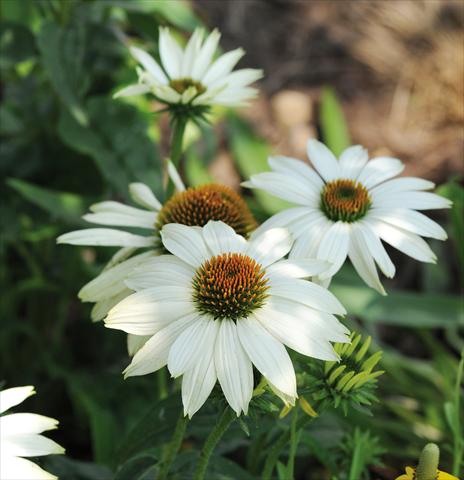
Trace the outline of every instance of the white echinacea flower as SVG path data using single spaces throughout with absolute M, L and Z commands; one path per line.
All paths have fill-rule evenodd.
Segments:
M 204 403 L 218 380 L 226 399 L 237 415 L 247 412 L 253 389 L 253 364 L 284 400 L 293 404 L 297 396 L 295 372 L 285 345 L 302 354 L 324 360 L 338 360 L 330 342 L 348 342 L 348 331 L 333 314 L 345 314 L 344 308 L 336 298 L 325 288 L 303 279 L 326 270 L 328 262 L 313 260 L 284 260 L 292 245 L 292 238 L 286 229 L 271 229 L 248 241 L 223 222 L 210 221 L 203 228 L 172 224 L 165 225 L 161 232 L 163 244 L 172 255 L 163 255 L 148 260 L 130 275 L 126 284 L 136 292 L 111 309 L 105 321 L 106 326 L 133 334 L 152 336 L 136 354 L 124 372 L 126 377 L 148 374 L 167 365 L 172 377 L 182 376 L 182 397 L 185 414 L 191 417 Z
M 204 39 L 204 31 L 198 27 L 190 38 L 185 48 L 181 47 L 173 37 L 168 28 L 161 27 L 159 31 L 159 53 L 161 62 L 159 63 L 148 53 L 137 47 L 131 47 L 130 52 L 143 68 L 138 69 L 139 83 L 129 86 L 116 93 L 115 97 L 120 97 L 151 93 L 159 100 L 168 105 L 190 105 L 194 107 L 217 105 L 242 105 L 257 95 L 257 90 L 248 86 L 262 76 L 262 71 L 255 69 L 242 69 L 232 72 L 233 69 L 245 52 L 240 48 L 224 54 L 213 60 L 220 38 L 220 33 L 216 29 Z
M 393 178 L 403 171 L 404 165 L 399 159 L 388 157 L 379 157 L 369 160 L 367 150 L 359 145 L 349 147 L 343 152 L 338 160 L 326 146 L 317 140 L 309 139 L 306 150 L 315 170 L 302 161 L 282 156 L 270 157 L 269 162 L 272 171 L 253 175 L 243 186 L 260 189 L 300 206 L 280 212 L 265 222 L 256 232 L 273 227 L 284 227 L 289 229 L 297 240 L 288 258 L 294 259 L 312 257 L 330 262 L 332 267 L 318 277 L 325 285 L 341 267 L 348 256 L 360 276 L 368 285 L 381 293 L 386 294 L 377 274 L 376 263 L 385 276 L 391 278 L 395 275 L 395 268 L 381 241 L 382 240 L 418 261 L 435 263 L 436 257 L 421 236 L 442 240 L 446 239 L 447 235 L 443 228 L 417 210 L 449 208 L 451 201 L 425 190 L 434 189 L 434 183 L 423 179 L 412 177 Z
M 53 454 L 64 454 L 65 450 L 55 442 L 41 435 L 45 431 L 56 429 L 59 422 L 54 419 L 40 415 L 29 413 L 16 413 L 4 415 L 4 412 L 24 401 L 28 397 L 36 393 L 33 386 L 9 388 L 0 392 L 0 479 L 9 480 L 54 480 L 58 477 L 47 472 L 36 464 L 21 457 L 35 457 Z

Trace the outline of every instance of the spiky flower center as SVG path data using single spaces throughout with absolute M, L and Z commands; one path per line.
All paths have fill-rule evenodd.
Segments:
M 215 319 L 228 319 L 236 321 L 247 316 L 255 310 L 263 306 L 268 295 L 268 280 L 262 267 L 253 259 L 246 255 L 235 253 L 228 253 L 212 257 L 197 269 L 193 280 L 194 300 L 197 310 Z
M 160 229 L 165 225 L 169 223 L 177 223 L 192 226 L 204 226 L 211 220 L 218 221 L 222 221 L 234 229 L 236 233 L 243 236 L 247 236 L 256 225 L 254 218 L 245 201 L 229 187 L 223 185 L 211 184 L 185 190 L 174 195 L 167 201 L 159 213 L 156 227 Z
M 368 190 L 360 183 L 347 179 L 341 179 L 332 181 L 327 183 L 321 193 L 321 208 L 327 217 L 333 221 L 341 221 L 350 223 L 358 220 L 364 216 L 370 208 L 371 200 Z
M 183 94 L 187 89 L 191 87 L 195 87 L 197 94 L 201 94 L 206 91 L 206 87 L 201 84 L 201 83 L 190 78 L 182 78 L 170 80 L 169 85 L 170 87 L 180 94 Z

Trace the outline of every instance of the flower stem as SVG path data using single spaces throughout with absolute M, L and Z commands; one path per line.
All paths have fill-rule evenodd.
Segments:
M 179 117 L 181 118 L 177 118 L 171 122 L 172 130 L 172 135 L 170 151 L 170 159 L 176 169 L 179 169 L 180 162 L 182 154 L 183 139 L 188 120 L 185 118 Z M 165 167 L 165 183 L 166 199 L 170 197 L 174 190 L 173 183 L 169 181 L 169 177 L 167 173 L 167 161 Z
M 168 446 L 166 452 L 165 456 L 161 463 L 159 473 L 156 477 L 156 480 L 163 480 L 167 479 L 168 473 L 177 453 L 179 450 L 182 443 L 188 422 L 188 417 L 184 417 L 183 412 L 181 414 L 177 422 L 174 433 Z
M 208 464 L 215 447 L 223 435 L 227 430 L 236 417 L 234 411 L 227 405 L 218 422 L 207 438 L 202 449 L 198 463 L 194 475 L 193 480 L 204 480 Z
M 279 437 L 270 450 L 268 455 L 266 459 L 263 471 L 262 480 L 271 480 L 272 474 L 275 466 L 283 449 L 289 441 L 291 436 L 291 430 L 289 431 L 287 430 Z M 296 423 L 295 428 L 295 433 L 299 432 L 306 425 L 314 418 L 306 415 L 299 419 Z
M 293 480 L 294 476 L 294 463 L 296 451 L 299 440 L 300 434 L 296 430 L 297 421 L 298 417 L 298 407 L 293 408 L 292 418 L 290 432 L 290 450 L 288 459 L 286 477 L 287 475 L 288 480 Z

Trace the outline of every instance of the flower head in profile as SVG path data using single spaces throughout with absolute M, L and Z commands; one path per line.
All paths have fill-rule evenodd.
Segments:
M 166 365 L 173 377 L 182 376 L 182 396 L 185 414 L 191 416 L 203 405 L 218 380 L 226 399 L 237 414 L 246 413 L 253 393 L 253 365 L 287 401 L 294 402 L 297 395 L 294 369 L 285 345 L 305 355 L 326 360 L 336 360 L 337 356 L 330 342 L 346 342 L 348 331 L 333 314 L 344 314 L 345 310 L 334 296 L 322 287 L 302 279 L 320 273 L 327 268 L 326 262 L 307 260 L 282 260 L 292 246 L 291 236 L 285 229 L 271 229 L 248 241 L 223 222 L 210 221 L 203 228 L 174 224 L 165 225 L 160 233 L 164 246 L 173 255 L 162 255 L 148 260 L 130 275 L 126 284 L 136 292 L 111 309 L 105 321 L 107 327 L 138 335 L 152 336 L 136 354 L 125 371 L 126 376 L 144 375 L 155 371 Z
M 205 38 L 205 32 L 201 29 L 196 29 L 190 38 L 185 48 L 181 47 L 174 38 L 168 28 L 161 27 L 159 33 L 159 47 L 160 63 L 146 52 L 136 47 L 131 47 L 130 52 L 141 66 L 138 70 L 139 80 L 137 84 L 126 87 L 117 93 L 117 97 L 128 96 L 151 93 L 161 102 L 169 106 L 175 112 L 177 108 L 181 114 L 197 109 L 200 113 L 206 107 L 213 105 L 243 105 L 250 99 L 256 96 L 257 90 L 248 86 L 253 82 L 262 77 L 262 71 L 255 69 L 243 69 L 232 71 L 239 60 L 244 55 L 244 51 L 240 48 L 224 54 L 215 59 L 215 54 L 217 50 L 220 37 L 219 31 L 215 30 Z
M 450 208 L 450 201 L 428 191 L 434 187 L 433 182 L 412 177 L 393 178 L 403 171 L 404 165 L 400 160 L 388 157 L 379 157 L 369 160 L 367 151 L 359 145 L 347 148 L 338 160 L 326 146 L 316 140 L 310 139 L 307 148 L 309 157 L 315 169 L 301 161 L 286 157 L 273 157 L 268 160 L 272 171 L 254 175 L 243 186 L 261 189 L 298 205 L 274 216 L 262 225 L 262 229 L 276 226 L 289 228 L 296 240 L 290 255 L 291 259 L 310 257 L 331 261 L 331 267 L 320 276 L 320 280 L 327 281 L 339 270 L 348 256 L 359 275 L 368 285 L 385 295 L 385 291 L 379 279 L 376 264 L 389 279 L 395 275 L 395 267 L 382 244 L 382 240 L 418 261 L 435 263 L 436 257 L 421 236 L 443 240 L 447 238 L 446 232 L 436 223 L 420 212 L 422 210 Z
M 0 478 L 11 480 L 53 480 L 58 478 L 47 472 L 34 463 L 22 457 L 35 457 L 53 454 L 61 454 L 65 452 L 63 448 L 53 441 L 40 434 L 45 431 L 56 429 L 58 424 L 57 420 L 40 415 L 29 413 L 18 413 L 3 415 L 6 411 L 22 402 L 30 396 L 36 393 L 33 386 L 26 386 L 7 389 L 0 392 Z

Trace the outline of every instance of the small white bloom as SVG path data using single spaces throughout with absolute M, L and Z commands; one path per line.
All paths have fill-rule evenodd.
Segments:
M 299 205 L 273 216 L 257 230 L 256 234 L 270 227 L 287 227 L 297 239 L 290 255 L 291 259 L 313 257 L 331 262 L 331 268 L 318 277 L 320 281 L 327 284 L 330 279 L 341 267 L 348 256 L 362 279 L 371 287 L 385 295 L 384 289 L 379 279 L 376 264 L 387 277 L 392 278 L 395 273 L 395 268 L 383 245 L 382 240 L 415 259 L 424 262 L 436 262 L 436 257 L 421 236 L 443 240 L 447 238 L 446 231 L 417 210 L 449 208 L 452 202 L 435 194 L 424 191 L 435 187 L 431 181 L 410 177 L 392 179 L 403 171 L 404 165 L 400 160 L 388 157 L 378 157 L 368 161 L 368 152 L 361 146 L 351 146 L 344 151 L 338 160 L 328 148 L 320 142 L 310 139 L 307 147 L 308 155 L 315 169 L 301 161 L 283 156 L 271 157 L 268 161 L 272 171 L 255 175 L 242 185 L 252 188 L 262 189 L 278 197 Z
M 326 360 L 338 360 L 330 342 L 347 342 L 349 332 L 333 314 L 344 314 L 345 310 L 335 297 L 323 287 L 303 279 L 320 273 L 328 268 L 327 262 L 314 260 L 282 260 L 292 246 L 291 235 L 284 229 L 271 229 L 248 241 L 223 222 L 210 221 L 203 228 L 174 224 L 165 225 L 161 232 L 163 244 L 173 255 L 163 255 L 148 260 L 129 276 L 126 284 L 136 292 L 111 309 L 105 321 L 107 327 L 122 330 L 130 334 L 152 336 L 137 353 L 125 371 L 126 376 L 145 375 L 166 366 L 174 378 L 182 375 L 182 396 L 185 414 L 191 416 L 204 404 L 218 379 L 226 399 L 238 415 L 247 412 L 253 389 L 253 364 L 284 399 L 293 403 L 297 396 L 295 373 L 285 345 L 305 355 Z
M 0 478 L 7 480 L 53 480 L 58 478 L 47 472 L 34 463 L 21 457 L 34 457 L 52 454 L 62 454 L 66 451 L 55 442 L 41 435 L 44 431 L 56 429 L 58 424 L 57 420 L 40 415 L 29 413 L 19 413 L 3 415 L 5 411 L 17 405 L 35 393 L 33 386 L 26 386 L 7 389 L 0 392 Z
M 132 46 L 130 50 L 132 55 L 142 67 L 138 70 L 139 76 L 139 83 L 125 88 L 117 93 L 116 97 L 128 96 L 151 93 L 161 101 L 169 105 L 186 104 L 193 106 L 228 105 L 243 105 L 250 99 L 256 96 L 257 90 L 248 86 L 262 76 L 262 71 L 254 69 L 243 69 L 232 72 L 235 66 L 245 52 L 240 48 L 229 52 L 214 60 L 220 37 L 219 31 L 215 30 L 204 39 L 204 30 L 196 29 L 183 50 L 171 34 L 168 28 L 161 27 L 159 33 L 159 43 L 160 65 L 151 55 L 140 49 Z

